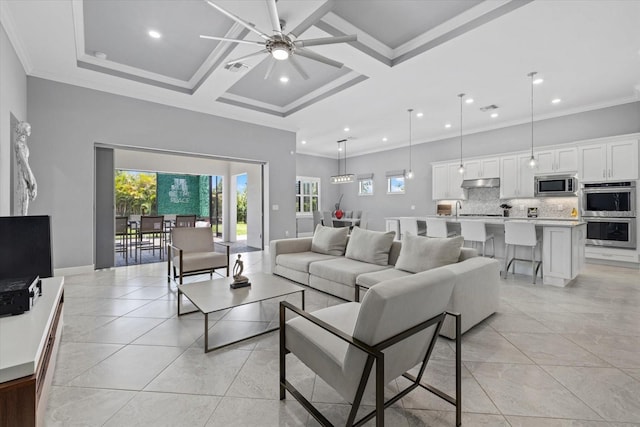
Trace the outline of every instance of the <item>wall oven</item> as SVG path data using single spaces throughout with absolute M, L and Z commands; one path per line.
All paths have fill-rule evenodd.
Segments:
M 587 224 L 587 235 L 586 244 L 594 246 L 602 246 L 619 248 L 636 249 L 636 218 L 588 217 L 582 217 Z
M 582 207 L 582 216 L 619 217 L 636 217 L 636 182 L 606 182 L 604 183 L 589 183 L 583 184 Z
M 581 211 L 582 209 L 582 218 L 587 224 L 587 238 L 585 242 L 589 245 L 633 249 L 637 248 L 636 237 L 636 182 L 621 182 L 587 183 L 583 185 Z

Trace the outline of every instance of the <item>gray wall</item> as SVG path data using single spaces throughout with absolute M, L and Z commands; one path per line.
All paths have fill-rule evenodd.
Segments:
M 30 214 L 51 214 L 53 224 L 55 268 L 85 266 L 93 264 L 94 172 L 93 160 L 95 143 L 132 146 L 189 152 L 268 162 L 269 166 L 268 188 L 269 205 L 279 205 L 279 213 L 270 218 L 268 229 L 270 239 L 283 238 L 286 230 L 293 230 L 295 222 L 293 191 L 295 168 L 294 157 L 289 153 L 295 150 L 295 137 L 294 133 L 133 99 L 37 78 L 29 77 L 27 83 L 27 101 L 29 118 L 34 130 L 30 143 L 32 166 L 39 181 L 39 193 Z
M 459 138 L 452 138 L 428 143 L 416 144 L 413 148 L 413 167 L 416 177 L 406 183 L 406 193 L 402 195 L 387 195 L 385 171 L 408 168 L 408 147 L 349 158 L 348 163 L 349 172 L 357 174 L 374 173 L 374 196 L 357 196 L 357 185 L 351 184 L 342 185 L 344 196 L 342 207 L 348 210 L 363 210 L 369 212 L 369 229 L 384 230 L 384 217 L 435 214 L 435 203 L 431 200 L 432 192 L 431 162 L 459 159 Z M 565 143 L 595 138 L 640 132 L 640 102 L 636 102 L 617 106 L 535 122 L 535 147 Z M 530 124 L 525 124 L 463 136 L 463 157 L 470 157 L 501 154 L 530 148 Z
M 13 130 L 11 124 L 11 114 L 19 121 L 27 121 L 27 79 L 25 71 L 20 62 L 13 47 L 10 42 L 3 26 L 0 23 L 0 216 L 6 216 L 12 214 L 12 196 L 13 188 L 12 184 L 11 167 L 13 156 Z M 40 182 L 38 174 L 35 178 Z M 28 139 L 28 145 L 32 145 Z

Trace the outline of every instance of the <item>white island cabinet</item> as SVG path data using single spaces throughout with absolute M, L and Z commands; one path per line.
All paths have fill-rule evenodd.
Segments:
M 585 260 L 586 224 L 580 224 L 573 227 L 565 227 L 549 226 L 543 227 L 543 283 L 558 286 L 565 286 L 578 275 L 584 266 Z

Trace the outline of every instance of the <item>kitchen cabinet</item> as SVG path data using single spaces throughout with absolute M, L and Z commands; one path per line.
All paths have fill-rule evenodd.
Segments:
M 488 158 L 486 159 L 475 159 L 464 162 L 465 170 L 464 179 L 499 178 L 499 158 Z
M 638 179 L 638 139 L 631 139 L 598 144 L 589 145 L 578 148 L 579 166 L 579 171 L 581 182 L 632 180 Z
M 432 170 L 432 196 L 433 200 L 453 199 L 453 200 L 466 199 L 464 191 L 461 187 L 463 175 L 458 172 L 459 163 L 446 163 L 444 164 L 434 164 Z
M 578 152 L 576 147 L 568 147 L 564 148 L 538 151 L 535 154 L 538 164 L 535 173 L 540 174 L 570 173 L 574 173 L 578 171 Z
M 563 227 L 543 227 L 543 275 L 545 284 L 560 286 L 564 286 L 574 279 L 583 268 L 585 261 L 586 224 L 581 224 L 571 228 Z
M 513 198 L 525 198 L 534 197 L 534 169 L 529 167 L 530 154 L 521 154 L 517 155 L 505 156 L 500 159 L 500 199 Z

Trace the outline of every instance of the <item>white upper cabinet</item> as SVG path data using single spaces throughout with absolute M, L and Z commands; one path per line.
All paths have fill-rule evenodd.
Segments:
M 578 171 L 578 152 L 576 147 L 567 147 L 565 148 L 545 150 L 536 152 L 536 158 L 538 165 L 534 172 L 537 174 L 573 173 Z
M 584 146 L 578 148 L 579 166 L 580 178 L 582 182 L 601 181 L 633 180 L 638 179 L 638 140 L 632 139 Z
M 466 199 L 465 194 L 461 186 L 463 175 L 458 172 L 459 164 L 457 163 L 444 163 L 442 164 L 434 164 L 432 171 L 432 196 L 433 200 L 453 199 Z
M 526 198 L 534 196 L 534 170 L 529 167 L 528 163 L 531 155 L 525 154 L 507 156 L 500 158 L 500 198 Z
M 465 170 L 464 179 L 495 178 L 499 177 L 499 158 L 478 159 L 471 160 L 464 162 Z

